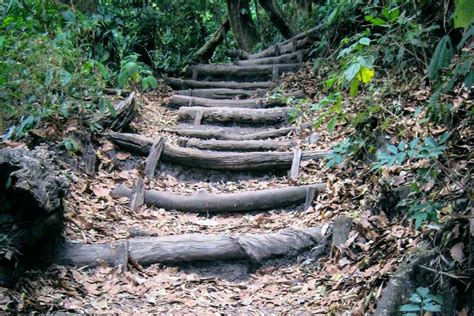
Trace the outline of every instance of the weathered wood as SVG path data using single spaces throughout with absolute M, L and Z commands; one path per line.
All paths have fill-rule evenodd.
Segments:
M 94 175 L 96 170 L 97 158 L 96 153 L 92 145 L 89 144 L 86 148 L 83 155 L 84 169 L 85 173 L 88 175 Z
M 168 132 L 177 134 L 184 137 L 191 137 L 203 139 L 233 140 L 256 140 L 272 138 L 280 137 L 285 136 L 292 132 L 298 132 L 300 129 L 296 127 L 282 127 L 284 128 L 275 129 L 245 134 L 237 134 L 229 133 L 225 128 L 205 130 L 193 129 L 175 129 L 165 130 Z
M 291 140 L 283 141 L 250 140 L 205 140 L 195 139 L 181 138 L 179 141 L 180 146 L 187 147 L 196 148 L 205 150 L 226 151 L 253 151 L 274 150 L 276 151 L 281 150 L 285 150 L 292 147 L 296 145 L 296 142 Z
M 126 248 L 127 260 L 145 266 L 157 263 L 169 264 L 194 261 L 208 261 L 238 259 L 249 260 L 256 263 L 261 263 L 265 260 L 273 257 L 293 255 L 302 250 L 319 245 L 324 242 L 323 230 L 319 227 L 310 227 L 298 229 L 289 228 L 266 234 L 247 234 L 239 235 L 217 234 L 208 235 L 198 234 L 190 234 L 170 236 L 135 238 L 129 240 L 118 247 Z M 101 262 L 105 262 L 113 266 L 124 264 L 124 256 L 115 249 L 117 242 L 113 243 L 93 244 L 67 244 L 57 262 L 61 264 L 80 266 L 94 266 Z
M 144 193 L 145 195 L 144 180 L 141 178 L 137 178 L 139 179 L 135 179 L 131 192 L 130 201 L 130 210 L 135 211 L 139 208 L 144 204 Z
M 318 192 L 325 189 L 325 184 L 316 184 L 312 185 L 293 186 L 282 188 L 264 190 L 233 193 L 212 194 L 210 193 L 198 193 L 188 196 L 154 190 L 147 190 L 145 193 L 145 204 L 151 205 L 168 210 L 173 210 L 187 212 L 207 213 L 257 211 L 280 208 L 305 202 L 308 187 L 314 187 Z M 132 190 L 121 184 L 113 190 L 112 196 L 117 197 L 131 197 Z
M 195 112 L 193 123 L 194 126 L 198 126 L 201 125 L 203 117 L 204 114 L 202 110 L 199 110 Z
M 186 96 L 177 95 L 173 95 L 168 101 L 168 105 L 174 107 L 192 106 L 209 107 L 217 107 L 240 108 L 264 108 L 271 107 L 282 106 L 286 105 L 284 101 L 279 99 L 273 99 L 259 98 L 255 99 L 233 100 L 219 100 L 203 98 Z
M 316 196 L 317 190 L 317 188 L 313 187 L 309 186 L 311 187 L 308 187 L 306 193 L 306 197 L 304 209 L 305 210 L 309 209 L 311 206 L 313 201 Z
M 211 99 L 246 99 L 254 97 L 263 97 L 267 94 L 268 90 L 264 89 L 256 89 L 252 90 L 240 89 L 216 88 L 214 89 L 194 89 L 180 90 L 174 91 L 174 94 L 177 95 L 195 97 Z
M 293 158 L 293 153 L 289 152 L 250 152 L 246 153 L 232 152 L 221 152 L 207 151 L 185 148 L 166 144 L 162 154 L 163 160 L 173 163 L 198 168 L 222 170 L 267 170 L 290 169 Z M 114 143 L 123 148 L 143 155 L 147 155 L 153 142 L 148 138 L 140 135 L 123 133 L 116 133 L 112 132 L 107 135 Z M 325 151 L 306 151 L 302 153 L 302 160 L 317 160 L 325 157 L 330 153 Z
M 253 59 L 242 60 L 234 62 L 234 64 L 242 66 L 259 65 L 278 64 L 293 63 L 298 62 L 296 63 L 301 63 L 300 58 L 305 56 L 309 54 L 310 49 L 304 49 L 299 51 L 278 56 L 268 57 Z
M 93 122 L 100 125 L 105 129 L 116 131 L 120 131 L 127 127 L 135 117 L 137 113 L 135 105 L 135 92 L 132 92 L 126 99 L 116 103 L 113 106 L 115 110 L 115 116 L 113 116 L 111 112 L 107 110 L 105 114 L 96 116 L 93 120 Z
M 340 246 L 344 245 L 347 240 L 348 239 L 351 226 L 353 220 L 351 217 L 345 216 L 338 216 L 334 221 L 333 228 L 332 241 L 332 245 L 336 247 L 340 247 Z
M 267 65 L 244 66 L 240 66 L 231 64 L 201 64 L 197 65 L 190 66 L 190 71 L 198 73 L 198 77 L 201 76 L 228 77 L 247 77 L 272 76 L 274 67 L 278 67 L 277 68 L 280 74 L 286 72 L 292 72 L 297 70 L 300 66 L 299 64 L 289 64 Z
M 302 155 L 302 151 L 301 149 L 297 149 L 294 151 L 292 163 L 290 171 L 290 179 L 294 180 L 298 179 L 299 172 L 299 168 Z
M 217 88 L 240 89 L 269 89 L 275 87 L 276 83 L 269 81 L 245 82 L 223 81 L 206 81 L 188 80 L 176 78 L 168 78 L 166 81 L 167 84 L 173 88 L 181 89 L 204 88 Z
M 145 165 L 144 173 L 146 177 L 152 178 L 154 175 L 155 170 L 159 161 L 160 157 L 164 147 L 165 139 L 162 137 L 157 137 L 153 143 L 149 154 L 146 160 Z
M 227 51 L 230 56 L 238 57 L 243 60 L 257 59 L 262 58 L 272 57 L 276 57 L 287 54 L 292 53 L 293 46 L 293 42 L 289 42 L 282 44 L 276 44 L 260 52 L 252 54 L 239 50 L 229 50 Z M 297 49 L 303 49 L 308 47 L 314 41 L 306 36 L 305 38 L 297 39 L 296 46 Z
M 202 122 L 208 122 L 229 123 L 236 122 L 248 124 L 278 124 L 286 121 L 290 108 L 255 109 L 233 108 L 209 107 L 181 107 L 178 111 L 178 119 L 183 120 L 194 119 L 198 113 L 202 113 Z

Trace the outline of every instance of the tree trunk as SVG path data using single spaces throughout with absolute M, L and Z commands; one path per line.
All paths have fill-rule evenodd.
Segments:
M 260 5 L 264 8 L 269 18 L 285 38 L 290 38 L 293 36 L 293 32 L 288 24 L 285 20 L 279 7 L 275 0 L 259 0 Z
M 212 57 L 216 48 L 223 42 L 228 31 L 230 27 L 229 19 L 226 19 L 225 21 L 212 37 L 205 43 L 205 45 L 196 52 L 193 57 L 193 62 L 205 62 L 209 61 Z
M 249 0 L 226 0 L 229 19 L 233 35 L 238 47 L 246 51 L 251 51 L 258 41 L 258 36 L 255 24 L 253 22 L 252 18 L 249 4 Z

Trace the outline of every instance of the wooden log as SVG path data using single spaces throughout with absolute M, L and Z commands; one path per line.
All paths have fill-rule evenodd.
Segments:
M 167 132 L 174 133 L 184 137 L 191 137 L 203 139 L 231 140 L 256 140 L 272 138 L 280 137 L 285 136 L 292 132 L 298 132 L 300 129 L 296 127 L 282 127 L 284 128 L 275 129 L 245 134 L 235 134 L 231 133 L 224 128 L 206 130 L 192 129 L 174 129 L 166 130 Z
M 278 124 L 286 121 L 290 108 L 260 109 L 229 108 L 213 107 L 181 107 L 178 111 L 178 119 L 183 120 L 194 119 L 197 114 L 202 112 L 202 121 L 208 123 L 212 122 L 223 123 L 230 123 L 235 122 L 249 124 Z
M 300 163 L 302 155 L 302 150 L 300 149 L 296 149 L 294 152 L 292 163 L 290 171 L 290 179 L 295 180 L 298 178 L 299 170 Z
M 254 191 L 248 191 L 244 192 L 215 194 L 207 193 L 198 193 L 188 196 L 154 190 L 146 190 L 145 195 L 145 203 L 160 208 L 185 212 L 209 213 L 232 212 L 259 211 L 284 207 L 305 202 L 308 187 L 314 187 L 318 192 L 325 189 L 325 184 L 316 184 L 312 185 L 294 186 L 282 188 Z M 131 197 L 132 190 L 121 184 L 113 190 L 111 194 L 115 197 Z
M 260 65 L 277 64 L 293 63 L 298 62 L 296 63 L 301 63 L 300 59 L 301 54 L 303 57 L 309 54 L 310 49 L 304 49 L 299 51 L 278 56 L 243 60 L 234 62 L 234 64 L 242 66 Z
M 290 169 L 293 158 L 293 153 L 289 152 L 250 152 L 246 153 L 232 152 L 221 152 L 207 151 L 185 148 L 168 144 L 165 144 L 162 155 L 164 160 L 172 163 L 199 168 L 221 170 L 258 170 L 262 171 L 267 170 Z M 109 133 L 108 136 L 114 143 L 123 148 L 140 154 L 147 155 L 153 142 L 148 138 L 140 135 L 123 133 Z M 325 151 L 306 151 L 302 153 L 302 160 L 317 160 L 325 157 L 330 153 Z
M 304 210 L 308 210 L 311 206 L 313 201 L 316 196 L 317 190 L 317 188 L 313 187 L 308 187 L 307 190 L 306 195 L 306 199 L 305 203 Z
M 144 193 L 145 195 L 144 180 L 141 178 L 137 178 L 134 182 L 131 192 L 130 203 L 130 210 L 135 211 L 139 208 L 144 204 Z
M 188 80 L 176 78 L 168 78 L 166 81 L 167 84 L 173 88 L 182 89 L 205 88 L 217 88 L 240 89 L 269 89 L 275 87 L 276 83 L 269 81 L 245 82 L 223 81 L 206 81 Z
M 279 99 L 275 99 L 259 98 L 255 99 L 233 100 L 219 100 L 186 96 L 177 95 L 173 95 L 168 101 L 168 105 L 174 107 L 192 106 L 207 107 L 217 107 L 240 108 L 264 108 L 271 107 L 282 106 L 286 105 L 285 102 Z
M 144 266 L 158 263 L 173 264 L 183 262 L 225 260 L 238 259 L 249 260 L 255 263 L 261 263 L 266 260 L 273 257 L 294 255 L 300 251 L 324 243 L 323 229 L 319 227 L 308 227 L 299 229 L 291 228 L 283 229 L 272 233 L 235 235 L 221 234 L 190 234 L 170 236 L 135 238 L 126 241 L 128 261 L 137 263 Z M 79 266 L 93 266 L 100 262 L 105 262 L 111 265 L 122 265 L 124 261 L 122 255 L 114 252 L 110 243 L 101 244 L 67 244 L 58 263 Z
M 268 90 L 264 89 L 252 89 L 254 90 L 240 89 L 216 88 L 214 89 L 194 89 L 180 90 L 174 91 L 174 95 L 188 96 L 201 98 L 214 99 L 246 99 L 254 97 L 262 97 L 266 96 Z
M 299 64 L 289 64 L 267 65 L 241 66 L 230 64 L 197 64 L 189 67 L 191 72 L 197 71 L 198 76 L 231 77 L 245 77 L 272 76 L 274 66 L 278 68 L 279 73 L 296 71 L 300 66 Z
M 246 53 L 242 51 L 228 51 L 231 55 L 236 56 L 243 60 L 257 59 L 262 58 L 272 57 L 276 57 L 287 54 L 292 53 L 293 45 L 292 41 L 284 44 L 277 44 L 257 53 L 251 54 Z M 313 40 L 307 37 L 296 40 L 296 49 L 304 49 L 310 46 Z
M 187 147 L 196 148 L 205 150 L 226 151 L 258 151 L 271 150 L 278 151 L 285 150 L 292 147 L 296 145 L 296 142 L 291 140 L 283 141 L 250 140 L 205 140 L 195 139 L 181 138 L 179 141 L 180 146 Z
M 149 154 L 146 160 L 144 172 L 146 177 L 152 178 L 154 175 L 155 170 L 159 161 L 162 151 L 163 151 L 165 139 L 162 137 L 157 137 L 153 143 Z
M 86 174 L 91 176 L 95 174 L 97 162 L 97 156 L 95 151 L 92 145 L 88 144 L 84 152 L 83 157 L 84 166 L 84 170 Z
M 119 102 L 113 105 L 116 115 L 112 115 L 112 113 L 107 110 L 105 114 L 96 116 L 93 120 L 94 123 L 101 125 L 105 129 L 116 131 L 120 131 L 127 127 L 135 117 L 137 113 L 135 105 L 135 92 L 132 92 L 126 99 Z

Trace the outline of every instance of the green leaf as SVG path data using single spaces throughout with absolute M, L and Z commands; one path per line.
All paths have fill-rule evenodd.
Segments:
M 441 306 L 437 304 L 430 303 L 423 305 L 423 309 L 424 311 L 435 312 L 440 312 L 441 310 Z
M 419 311 L 421 310 L 420 306 L 413 304 L 405 304 L 404 306 L 403 304 L 399 310 L 399 311 L 404 312 L 410 312 Z
M 398 150 L 396 146 L 390 144 L 388 145 L 387 146 L 387 150 L 392 153 L 394 154 L 398 154 Z
M 372 25 L 377 26 L 387 26 L 387 22 L 384 20 L 378 17 L 374 17 L 370 15 L 364 17 L 366 21 L 371 23 Z
M 465 87 L 468 89 L 472 88 L 474 85 L 474 69 L 471 69 L 469 73 L 466 76 L 464 82 Z M 474 110 L 474 107 L 473 108 Z
M 473 25 L 466 31 L 465 31 L 461 40 L 457 46 L 457 50 L 461 50 L 464 46 L 467 41 L 474 36 L 474 25 Z
M 67 71 L 63 69 L 62 68 L 59 72 L 59 79 L 61 86 L 66 86 L 70 82 L 72 78 L 72 74 Z
M 409 300 L 414 303 L 420 303 L 422 302 L 422 298 L 416 293 L 414 293 L 410 296 Z
M 142 84 L 143 90 L 146 90 L 147 88 L 151 88 L 155 89 L 157 86 L 157 80 L 152 76 L 148 76 L 142 79 Z
M 474 1 L 470 0 L 457 0 L 455 2 L 454 23 L 454 27 L 457 28 L 462 28 L 467 29 L 473 22 L 474 24 Z
M 446 34 L 440 41 L 437 46 L 430 62 L 428 69 L 428 76 L 431 81 L 437 78 L 439 74 L 438 71 L 443 68 L 448 66 L 451 60 L 453 53 L 453 49 L 450 37 Z
M 351 81 L 357 74 L 361 68 L 361 67 L 360 63 L 352 63 L 346 70 L 344 73 L 345 77 L 347 81 Z
M 416 289 L 416 292 L 423 298 L 427 297 L 429 293 L 429 289 L 425 287 L 420 287 Z
M 337 122 L 337 118 L 335 115 L 329 122 L 327 128 L 328 132 L 332 133 L 335 129 Z
M 358 42 L 360 44 L 365 46 L 369 46 L 371 41 L 370 38 L 366 37 L 361 38 Z
M 360 82 L 357 78 L 355 79 L 351 82 L 350 91 L 350 95 L 353 96 L 357 95 L 357 94 L 359 90 L 359 84 Z

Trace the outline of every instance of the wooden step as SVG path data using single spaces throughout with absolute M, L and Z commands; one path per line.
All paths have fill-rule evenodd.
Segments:
M 201 149 L 205 150 L 222 151 L 266 151 L 264 150 L 276 151 L 287 150 L 297 146 L 296 141 L 290 140 L 274 141 L 276 140 L 204 140 L 196 139 L 180 138 L 179 143 L 180 146 Z
M 173 95 L 168 101 L 168 105 L 174 107 L 180 107 L 187 106 L 191 107 L 195 106 L 204 107 L 216 107 L 239 108 L 264 108 L 280 106 L 285 106 L 286 104 L 283 100 L 279 99 L 275 99 L 259 98 L 255 99 L 233 100 L 221 100 L 202 98 L 186 96 L 177 95 Z
M 180 90 L 174 91 L 175 95 L 189 96 L 202 98 L 213 99 L 245 99 L 259 97 L 264 97 L 268 93 L 268 89 L 252 89 L 254 90 L 240 89 L 217 88 L 213 89 L 194 89 Z
M 294 63 L 303 63 L 304 59 L 309 53 L 311 49 L 303 49 L 292 53 L 284 54 L 279 56 L 251 59 L 243 60 L 235 62 L 234 64 L 242 66 L 265 65 L 281 64 Z
M 235 78 L 250 77 L 255 78 L 270 77 L 274 81 L 278 80 L 279 76 L 284 73 L 297 71 L 301 65 L 297 63 L 291 64 L 264 65 L 244 66 L 240 66 L 232 64 L 201 64 L 190 66 L 189 70 L 192 74 L 192 79 L 195 80 L 202 76 L 206 77 Z
M 204 123 L 231 123 L 254 124 L 275 124 L 287 122 L 288 114 L 291 108 L 287 107 L 282 108 L 262 109 L 230 108 L 218 107 L 181 107 L 178 111 L 178 118 L 181 120 L 185 120 L 194 119 L 196 125 Z M 201 117 L 199 122 L 195 121 L 200 117 Z
M 173 88 L 179 89 L 210 88 L 216 88 L 239 89 L 270 89 L 275 87 L 276 83 L 271 81 L 242 82 L 228 81 L 203 81 L 191 80 L 176 78 L 167 78 L 166 83 Z
M 236 132 L 233 128 L 231 129 L 223 127 L 201 126 L 196 126 L 192 127 L 169 129 L 164 131 L 172 133 L 185 137 L 190 137 L 202 139 L 231 140 L 259 140 L 279 137 L 286 136 L 291 133 L 300 131 L 298 127 L 285 127 L 277 129 L 272 129 L 257 131 L 250 131 Z
M 244 153 L 236 152 L 219 152 L 185 148 L 166 143 L 164 147 L 161 157 L 164 161 L 195 168 L 212 169 L 216 170 L 253 171 L 286 170 L 290 170 L 293 160 L 294 152 L 248 152 Z M 110 140 L 120 147 L 147 156 L 154 141 L 144 136 L 135 134 L 110 132 L 108 136 Z M 301 161 L 310 160 L 317 160 L 325 158 L 330 152 L 326 151 L 302 151 Z

